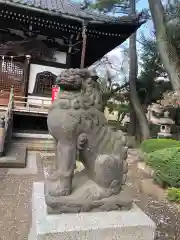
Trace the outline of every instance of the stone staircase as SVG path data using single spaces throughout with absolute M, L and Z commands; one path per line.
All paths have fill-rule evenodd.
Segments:
M 27 151 L 38 151 L 44 153 L 50 152 L 54 152 L 55 147 L 54 142 L 52 139 L 36 139 L 12 138 L 12 141 L 5 156 L 1 157 L 0 158 L 0 168 L 25 168 L 26 166 L 27 155 Z
M 23 147 L 23 146 L 27 148 L 27 150 L 33 151 L 52 152 L 53 152 L 55 148 L 55 144 L 53 139 L 41 139 L 35 138 L 37 139 L 32 138 L 34 139 L 28 138 L 13 138 L 12 141 L 12 143 L 18 144 L 18 145 Z
M 7 151 L 5 155 L 1 157 L 0 158 L 0 167 L 5 168 L 25 168 L 26 166 L 27 149 L 26 146 L 21 146 L 17 143 L 11 143 L 9 146 Z

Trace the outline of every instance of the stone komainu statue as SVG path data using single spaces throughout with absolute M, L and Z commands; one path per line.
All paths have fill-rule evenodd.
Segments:
M 122 186 L 125 182 L 128 169 L 126 161 L 127 155 L 127 150 L 125 138 L 122 132 L 115 133 L 107 126 L 107 122 L 102 111 L 102 95 L 98 83 L 92 79 L 87 69 L 69 69 L 63 71 L 57 78 L 57 83 L 63 91 L 59 93 L 49 110 L 47 121 L 49 131 L 57 143 L 56 154 L 56 163 L 57 169 L 45 182 L 45 189 L 46 203 L 52 211 L 69 212 L 90 211 L 96 209 L 105 209 L 111 210 L 123 207 L 122 206 L 119 194 Z M 74 173 L 77 158 L 85 167 L 82 173 Z M 114 199 L 117 194 L 118 198 Z

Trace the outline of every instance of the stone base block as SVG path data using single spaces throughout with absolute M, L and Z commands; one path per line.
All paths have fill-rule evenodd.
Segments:
M 134 204 L 132 209 L 128 211 L 95 212 L 82 213 L 51 215 L 47 215 L 47 208 L 45 203 L 44 190 L 44 183 L 36 182 L 33 187 L 32 202 L 32 225 L 31 230 L 29 234 L 28 240 L 60 240 L 111 240 L 115 239 L 128 240 L 153 240 L 155 237 L 155 223 Z
M 159 132 L 158 134 L 158 138 L 162 138 L 162 139 L 164 138 L 167 139 L 165 138 L 170 139 L 172 138 L 172 134 L 171 133 L 167 133 L 163 132 L 165 133 Z
M 11 145 L 6 154 L 5 155 L 5 156 L 0 157 L 0 168 L 24 168 L 26 167 L 27 149 L 26 147 L 18 145 L 19 144 L 11 144 Z
M 48 206 L 48 213 L 51 214 L 69 213 L 90 212 L 97 212 L 106 211 L 104 212 L 115 210 L 127 210 L 131 209 L 132 205 L 132 198 L 130 192 L 130 188 L 123 186 L 121 191 L 118 195 L 113 195 L 104 189 L 100 187 L 93 181 L 89 179 L 88 174 L 85 169 L 74 174 L 72 187 L 73 189 L 71 195 L 65 196 L 56 197 L 52 197 L 49 193 L 48 188 L 53 188 L 54 182 L 45 181 L 45 200 Z

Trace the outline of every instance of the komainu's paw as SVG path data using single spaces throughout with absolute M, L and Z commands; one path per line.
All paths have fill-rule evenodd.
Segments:
M 52 172 L 49 176 L 48 174 L 47 178 L 50 182 L 51 181 L 55 181 L 59 179 L 60 175 L 61 174 L 57 171 Z
M 63 196 L 67 196 L 71 194 L 71 181 L 68 179 L 66 179 L 60 180 L 59 179 L 55 181 L 49 181 L 48 184 L 48 193 L 49 195 L 54 197 Z
M 51 187 L 49 187 L 48 192 L 49 195 L 54 197 L 63 196 L 67 196 L 71 194 L 71 190 L 68 188 L 64 189 L 66 188 L 62 188 L 61 184 L 57 182 L 55 183 L 54 181 L 52 185 L 51 183 Z

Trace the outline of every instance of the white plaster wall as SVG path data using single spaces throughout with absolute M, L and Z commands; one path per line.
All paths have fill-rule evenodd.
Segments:
M 108 121 L 117 121 L 118 117 L 118 111 L 114 111 L 111 113 L 109 113 L 109 111 L 107 107 L 106 107 L 104 112 L 105 116 Z M 125 115 L 124 120 L 123 118 L 122 125 L 123 125 L 128 122 L 130 122 L 130 120 L 129 116 Z
M 59 75 L 63 69 L 59 68 L 52 67 L 40 65 L 34 64 L 30 64 L 30 71 L 29 80 L 28 93 L 31 94 L 33 93 L 34 85 L 35 85 L 36 75 L 40 72 L 47 71 L 51 72 L 56 75 Z
M 118 112 L 116 111 L 111 112 L 113 113 L 109 113 L 109 111 L 107 107 L 106 106 L 104 113 L 107 120 L 110 120 L 117 121 L 118 116 Z
M 59 75 L 63 69 L 59 68 L 46 66 L 35 64 L 30 64 L 30 71 L 29 80 L 28 93 L 31 94 L 33 93 L 34 86 L 35 84 L 36 76 L 39 72 L 48 71 L 56 75 Z M 44 97 L 38 96 L 40 97 L 36 96 L 28 95 L 28 103 L 36 105 L 41 105 L 42 103 L 41 99 L 46 100 L 48 100 L 43 103 L 46 105 L 52 104 L 51 103 L 51 98 Z

